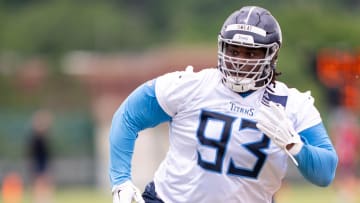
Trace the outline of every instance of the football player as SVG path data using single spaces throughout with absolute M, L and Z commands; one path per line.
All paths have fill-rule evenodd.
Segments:
M 164 202 L 169 203 L 212 203 L 227 202 L 246 203 L 253 202 L 269 203 L 280 187 L 287 170 L 289 156 L 305 179 L 318 186 L 328 186 L 334 179 L 338 158 L 318 111 L 314 105 L 314 101 L 309 92 L 301 93 L 297 89 L 289 88 L 283 83 L 276 80 L 280 74 L 276 68 L 277 57 L 282 43 L 281 29 L 276 19 L 264 7 L 248 6 L 236 11 L 227 18 L 218 36 L 218 67 L 205 69 L 199 72 L 194 72 L 189 68 L 183 71 L 169 73 L 156 78 L 140 86 L 130 94 L 114 114 L 110 135 L 110 174 L 114 203 L 128 203 L 132 201 L 154 203 Z M 144 129 L 155 126 L 166 121 L 169 125 L 169 151 L 155 173 L 153 181 L 147 185 L 143 195 L 131 181 L 131 163 L 135 141 L 139 132 Z

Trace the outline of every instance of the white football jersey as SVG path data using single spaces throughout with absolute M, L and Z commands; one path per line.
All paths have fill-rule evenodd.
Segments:
M 166 113 L 172 117 L 169 127 L 169 136 L 170 144 L 168 153 L 155 173 L 154 181 L 157 193 L 162 200 L 167 203 L 217 203 L 221 202 L 232 203 L 258 203 L 271 202 L 274 194 L 280 188 L 281 182 L 286 173 L 287 165 L 287 156 L 284 151 L 271 142 L 268 137 L 256 128 L 255 116 L 259 107 L 270 101 L 278 102 L 286 107 L 286 111 L 294 126 L 295 130 L 298 132 L 322 122 L 320 116 L 313 104 L 313 99 L 309 93 L 301 93 L 295 89 L 291 89 L 281 82 L 276 82 L 276 89 L 272 85 L 243 97 L 223 85 L 221 81 L 221 75 L 217 69 L 206 69 L 195 74 L 191 71 L 175 72 L 164 75 L 156 79 L 156 96 L 160 105 Z

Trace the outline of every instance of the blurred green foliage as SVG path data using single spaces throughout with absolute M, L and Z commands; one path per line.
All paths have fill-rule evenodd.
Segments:
M 241 1 L 229 0 L 225 2 L 216 0 L 202 0 L 196 1 L 186 0 L 178 1 L 160 0 L 156 1 L 136 0 L 125 0 L 119 1 L 109 0 L 3 0 L 0 3 L 0 51 L 13 51 L 25 54 L 35 54 L 60 55 L 72 50 L 122 51 L 146 49 L 154 45 L 158 46 L 169 43 L 216 43 L 217 34 L 225 18 L 233 11 L 245 5 L 259 5 L 268 8 L 278 19 L 284 31 L 285 46 L 303 48 L 314 48 L 324 45 L 343 43 L 353 44 L 358 43 L 356 37 L 359 33 L 359 29 L 355 26 L 359 19 L 359 15 L 356 11 L 357 5 L 349 0 L 345 1 L 335 0 L 300 0 L 288 2 L 284 0 L 265 1 Z
M 142 51 L 150 50 L 154 47 L 165 46 L 169 44 L 179 44 L 191 46 L 195 44 L 208 44 L 216 46 L 217 42 L 217 34 L 226 17 L 233 11 L 245 5 L 258 5 L 269 9 L 278 20 L 282 28 L 284 38 L 278 67 L 284 74 L 283 80 L 300 89 L 313 89 L 315 96 L 321 98 L 319 86 L 315 79 L 311 62 L 312 58 L 318 49 L 325 47 L 339 47 L 345 49 L 356 49 L 359 45 L 360 27 L 356 25 L 360 20 L 360 14 L 356 11 L 360 8 L 358 2 L 354 0 L 303 0 L 287 1 L 283 0 L 263 1 L 245 1 L 229 0 L 225 1 L 211 0 L 200 0 L 196 1 L 188 0 L 177 1 L 163 0 L 151 1 L 141 0 L 3 0 L 0 3 L 0 53 L 3 59 L 6 53 L 15 53 L 23 57 L 38 55 L 46 57 L 53 63 L 52 67 L 56 73 L 59 68 L 59 60 L 70 51 L 79 50 L 105 52 L 119 52 Z M 7 104 L 12 103 L 19 105 L 20 99 L 11 96 L 15 93 L 6 78 L 0 77 L 0 91 L 4 94 L 9 96 Z M 50 82 L 56 86 L 60 86 L 55 79 Z M 37 103 L 35 94 L 33 102 Z M 32 99 L 23 101 L 31 103 Z M 77 94 L 71 94 L 74 98 Z M 9 98 L 13 98 L 10 103 Z

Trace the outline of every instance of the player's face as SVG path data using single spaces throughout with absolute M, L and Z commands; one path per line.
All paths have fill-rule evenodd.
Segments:
M 266 55 L 266 49 L 264 48 L 255 48 L 240 46 L 230 44 L 226 44 L 225 49 L 225 54 L 227 57 L 231 57 L 233 60 L 226 61 L 225 63 L 228 69 L 236 69 L 237 67 L 241 67 L 241 71 L 244 72 L 255 72 L 259 71 L 260 67 L 260 66 L 250 62 L 253 60 L 264 59 Z M 253 74 L 248 75 L 241 74 L 236 76 L 251 77 L 252 75 Z M 237 65 L 241 63 L 242 64 L 241 66 Z M 242 65 L 245 64 L 247 65 Z

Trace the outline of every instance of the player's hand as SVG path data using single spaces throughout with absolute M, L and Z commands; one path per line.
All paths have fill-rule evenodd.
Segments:
M 287 116 L 284 107 L 277 103 L 270 102 L 268 107 L 264 105 L 260 107 L 256 118 L 257 122 L 256 126 L 276 144 L 286 152 L 297 166 L 299 165 L 293 156 L 300 152 L 301 148 L 302 148 L 303 144 L 298 133 L 294 129 L 290 120 Z
M 132 203 L 133 201 L 137 203 L 145 203 L 145 202 L 142 197 L 141 194 L 140 190 L 129 180 L 121 184 L 113 186 L 112 190 L 113 198 L 113 203 Z

